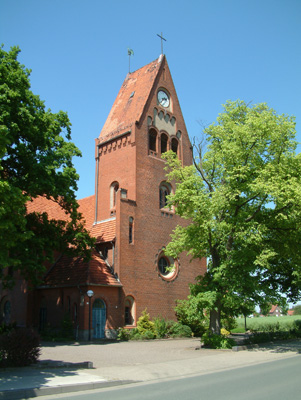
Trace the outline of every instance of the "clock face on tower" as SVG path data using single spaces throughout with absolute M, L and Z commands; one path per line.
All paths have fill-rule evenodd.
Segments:
M 157 96 L 158 102 L 161 106 L 165 108 L 169 107 L 170 101 L 169 95 L 163 90 L 159 90 Z

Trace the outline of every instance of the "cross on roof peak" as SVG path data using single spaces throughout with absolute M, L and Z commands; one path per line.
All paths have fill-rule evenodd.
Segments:
M 161 31 L 161 35 L 157 34 L 158 38 L 159 36 L 161 40 L 161 54 L 163 54 L 163 41 L 167 41 L 166 40 L 163 36 L 163 34 Z

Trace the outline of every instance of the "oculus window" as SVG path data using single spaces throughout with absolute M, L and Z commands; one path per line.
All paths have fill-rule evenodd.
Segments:
M 178 260 L 176 260 L 171 257 L 166 256 L 163 251 L 159 254 L 157 265 L 159 276 L 164 280 L 171 281 L 175 279 L 178 275 L 179 271 L 179 265 Z

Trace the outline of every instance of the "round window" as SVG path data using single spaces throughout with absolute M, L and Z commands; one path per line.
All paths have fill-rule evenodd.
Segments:
M 164 254 L 161 254 L 158 259 L 158 267 L 159 275 L 165 280 L 172 280 L 176 278 L 178 274 L 178 262 L 173 259 L 173 258 L 165 256 Z

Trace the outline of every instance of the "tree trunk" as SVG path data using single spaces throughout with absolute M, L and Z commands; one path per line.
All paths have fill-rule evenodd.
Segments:
M 218 309 L 212 309 L 210 312 L 210 330 L 213 334 L 217 334 L 220 335 L 221 325 L 220 319 L 221 313 L 220 307 L 216 308 Z

